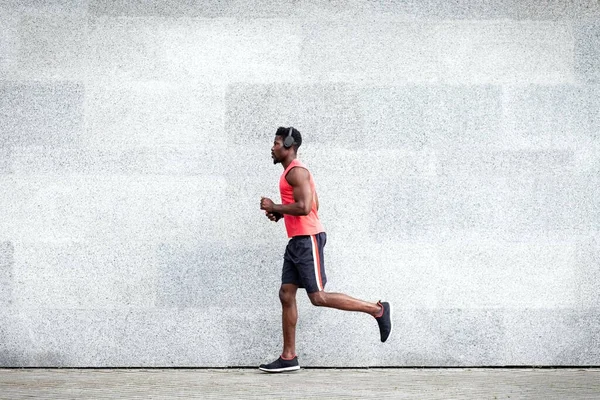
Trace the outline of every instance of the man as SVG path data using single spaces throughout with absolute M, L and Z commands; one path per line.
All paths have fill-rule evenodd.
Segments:
M 379 326 L 381 342 L 385 342 L 392 331 L 391 306 L 388 302 L 371 303 L 353 298 L 341 293 L 331 293 L 323 291 L 326 281 L 323 252 L 326 241 L 326 235 L 318 216 L 319 202 L 312 175 L 308 170 L 297 158 L 297 153 L 302 141 L 301 133 L 293 128 L 278 127 L 271 153 L 274 164 L 281 163 L 284 170 L 279 182 L 282 204 L 275 204 L 270 198 L 261 197 L 260 207 L 269 219 L 276 222 L 283 217 L 289 239 L 285 252 L 282 275 L 282 283 L 279 293 L 282 309 L 283 351 L 280 357 L 272 363 L 260 365 L 259 369 L 268 372 L 286 372 L 300 369 L 295 349 L 295 333 L 297 318 L 296 294 L 298 288 L 305 288 L 312 305 L 366 313 L 374 316 Z

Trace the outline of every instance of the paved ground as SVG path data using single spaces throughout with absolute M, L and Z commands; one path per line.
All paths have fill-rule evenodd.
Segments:
M 0 369 L 0 399 L 38 398 L 43 399 L 95 399 L 118 398 L 140 399 L 207 398 L 341 398 L 450 399 L 600 399 L 600 369 L 342 369 L 306 369 L 288 374 L 270 375 L 251 369 L 222 369 L 218 370 L 194 369 L 172 369 L 128 370 L 120 369 L 92 370 L 70 369 Z

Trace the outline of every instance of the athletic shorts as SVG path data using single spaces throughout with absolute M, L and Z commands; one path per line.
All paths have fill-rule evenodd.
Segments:
M 296 236 L 290 239 L 285 251 L 282 275 L 282 284 L 293 284 L 306 289 L 307 293 L 312 293 L 322 291 L 326 283 L 326 278 L 324 264 L 323 250 L 326 243 L 326 235 L 324 231 L 315 235 L 305 236 Z

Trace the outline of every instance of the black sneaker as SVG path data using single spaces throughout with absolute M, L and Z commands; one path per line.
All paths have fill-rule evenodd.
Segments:
M 380 332 L 381 342 L 385 342 L 388 338 L 392 331 L 392 322 L 391 317 L 392 309 L 391 304 L 387 302 L 383 302 L 379 301 L 378 304 L 383 308 L 383 312 L 381 316 L 376 318 L 377 324 L 378 322 Z
M 288 372 L 293 371 L 301 369 L 298 362 L 297 356 L 290 360 L 281 359 L 281 357 L 269 364 L 263 364 L 259 366 L 260 370 L 271 373 Z

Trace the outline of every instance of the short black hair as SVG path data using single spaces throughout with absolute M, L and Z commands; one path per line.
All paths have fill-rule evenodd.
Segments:
M 295 143 L 293 147 L 295 147 L 296 150 L 301 146 L 302 142 L 302 137 L 299 131 L 296 129 L 292 127 L 279 127 L 276 132 L 276 136 L 280 136 L 284 138 L 288 136 L 290 129 L 292 129 L 292 135 L 291 135 L 294 139 Z

